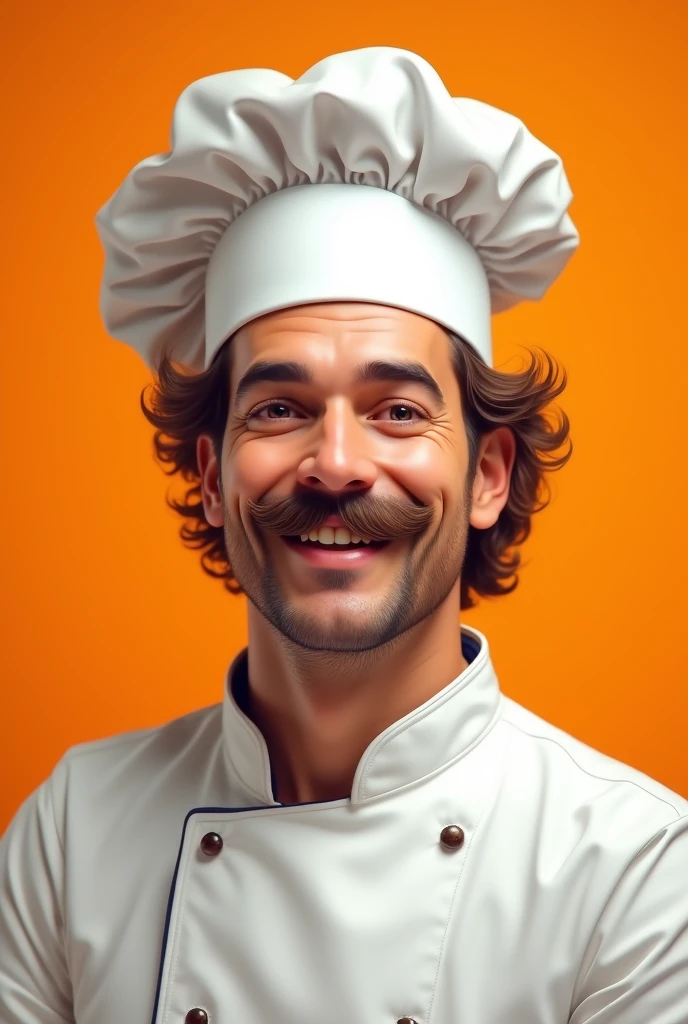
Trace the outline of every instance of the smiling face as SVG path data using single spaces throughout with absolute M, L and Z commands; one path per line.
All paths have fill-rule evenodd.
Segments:
M 439 326 L 420 316 L 390 307 L 353 303 L 330 303 L 278 311 L 241 328 L 231 343 L 230 411 L 223 443 L 220 490 L 210 439 L 199 439 L 198 456 L 205 513 L 211 525 L 224 526 L 227 551 L 234 574 L 250 600 L 274 627 L 296 644 L 313 650 L 362 651 L 381 646 L 427 617 L 454 592 L 458 611 L 458 585 L 473 502 L 466 488 L 469 454 L 459 387 L 452 364 L 449 338 Z

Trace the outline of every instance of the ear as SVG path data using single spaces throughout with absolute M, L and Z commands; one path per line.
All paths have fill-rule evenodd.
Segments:
M 219 464 L 212 439 L 207 435 L 200 435 L 197 440 L 196 447 L 196 456 L 200 482 L 202 501 L 206 520 L 211 526 L 222 527 L 224 523 L 222 495 L 219 482 Z
M 516 444 L 513 432 L 507 427 L 501 427 L 484 435 L 480 439 L 476 462 L 476 471 L 472 489 L 472 502 L 469 523 L 477 529 L 486 529 L 494 525 L 508 500 L 511 478 L 516 452 Z

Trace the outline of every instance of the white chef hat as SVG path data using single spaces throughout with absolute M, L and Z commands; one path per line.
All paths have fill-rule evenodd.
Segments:
M 98 213 L 95 221 L 106 254 L 100 308 L 108 333 L 136 349 L 150 368 L 157 368 L 162 353 L 192 370 L 205 370 L 225 340 L 250 320 L 274 310 L 315 302 L 353 300 L 396 306 L 426 316 L 464 338 L 491 365 L 491 315 L 526 299 L 539 299 L 563 268 L 578 244 L 578 234 L 566 211 L 573 197 L 559 157 L 531 134 L 515 116 L 472 99 L 451 97 L 435 70 L 417 54 L 396 48 L 374 47 L 327 56 L 295 81 L 277 71 L 259 69 L 224 72 L 195 81 L 182 92 L 174 110 L 170 151 L 141 160 Z

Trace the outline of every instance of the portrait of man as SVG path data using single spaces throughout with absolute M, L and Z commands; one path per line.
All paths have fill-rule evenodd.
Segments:
M 140 400 L 161 467 L 184 487 L 172 504 L 183 542 L 227 593 L 246 596 L 248 644 L 231 662 L 218 702 L 158 725 L 72 746 L 15 814 L 0 844 L 0 1021 L 4 1024 L 369 1024 L 684 1024 L 688 1017 L 688 801 L 670 788 L 570 735 L 503 693 L 486 634 L 462 618 L 485 597 L 506 603 L 518 584 L 523 544 L 548 500 L 548 480 L 571 456 L 570 420 L 558 403 L 567 382 L 555 357 L 537 349 L 516 373 L 495 367 L 492 322 L 522 303 L 541 300 L 574 260 L 580 237 L 569 210 L 573 195 L 561 157 L 513 114 L 477 99 L 454 96 L 424 56 L 392 45 L 332 51 L 295 79 L 271 69 L 225 70 L 195 79 L 176 99 L 169 150 L 140 160 L 96 214 L 104 260 L 99 306 L 108 334 L 133 349 L 153 375 Z

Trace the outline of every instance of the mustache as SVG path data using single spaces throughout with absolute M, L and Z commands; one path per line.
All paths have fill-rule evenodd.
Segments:
M 265 530 L 283 536 L 298 536 L 319 528 L 330 515 L 337 515 L 352 534 L 374 541 L 383 541 L 414 536 L 427 528 L 433 519 L 432 507 L 403 498 L 391 496 L 347 495 L 335 500 L 324 495 L 314 494 L 309 496 L 297 495 L 279 498 L 264 498 L 257 501 L 247 501 L 247 508 L 254 521 Z

